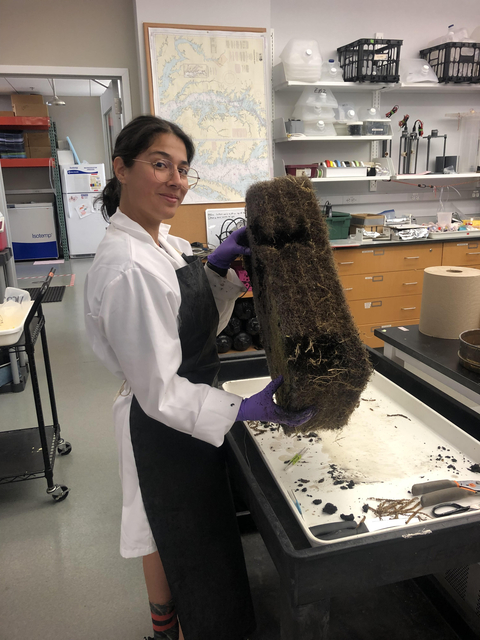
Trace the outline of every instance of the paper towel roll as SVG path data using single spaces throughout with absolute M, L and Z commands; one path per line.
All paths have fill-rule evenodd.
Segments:
M 424 269 L 424 276 L 419 331 L 429 336 L 447 339 L 458 339 L 460 333 L 466 330 L 480 328 L 480 270 L 466 267 L 438 266 Z

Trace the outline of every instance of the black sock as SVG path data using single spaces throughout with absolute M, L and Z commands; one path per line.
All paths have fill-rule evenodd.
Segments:
M 149 602 L 150 604 L 154 634 L 154 640 L 178 640 L 179 636 L 179 628 L 177 616 L 173 600 L 171 600 L 167 603 L 162 605 Z

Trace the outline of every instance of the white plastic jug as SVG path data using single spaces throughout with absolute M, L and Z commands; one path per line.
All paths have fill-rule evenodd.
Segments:
M 400 72 L 401 80 L 406 83 L 416 83 L 421 82 L 438 83 L 438 79 L 434 71 L 425 59 L 401 59 L 400 64 Z
M 454 24 L 448 26 L 446 34 L 429 42 L 427 48 L 433 47 L 442 44 L 449 42 L 460 42 L 469 41 L 469 36 L 468 31 L 465 27 L 454 29 Z
M 335 119 L 335 113 L 333 108 L 319 105 L 312 106 L 304 105 L 300 105 L 295 107 L 292 118 L 307 121 L 315 121 L 322 120 L 326 122 L 333 122 Z
M 322 81 L 329 82 L 343 82 L 343 72 L 339 64 L 332 58 L 326 62 L 322 64 L 322 73 L 321 77 Z
M 322 67 L 322 58 L 319 49 L 318 42 L 314 40 L 305 40 L 292 38 L 287 44 L 280 55 L 280 58 L 284 66 L 286 80 L 306 82 L 315 82 L 320 80 Z
M 317 122 L 312 122 L 305 121 L 305 136 L 336 136 L 337 134 L 334 126 L 332 123 L 328 123 L 322 120 L 318 120 Z
M 329 107 L 334 109 L 339 105 L 331 90 L 327 88 L 315 87 L 306 87 L 297 101 L 296 106 L 305 106 L 321 108 Z
M 349 122 L 358 121 L 359 119 L 355 106 L 351 103 L 342 103 L 338 105 L 337 114 L 337 121 Z

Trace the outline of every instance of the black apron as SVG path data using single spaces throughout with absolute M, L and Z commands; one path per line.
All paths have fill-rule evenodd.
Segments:
M 134 396 L 130 416 L 131 437 L 142 497 L 148 519 L 176 606 L 185 640 L 242 640 L 256 627 L 242 547 L 226 467 L 224 446 L 219 448 L 169 427 L 147 416 Z M 183 255 L 188 265 L 176 271 L 182 300 L 179 312 L 179 334 L 182 350 L 182 363 L 177 373 L 193 383 L 214 384 L 220 367 L 216 346 L 216 334 L 219 318 L 214 299 L 200 259 Z

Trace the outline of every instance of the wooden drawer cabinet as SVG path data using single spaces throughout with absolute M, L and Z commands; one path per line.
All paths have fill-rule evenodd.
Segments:
M 371 324 L 359 325 L 358 327 L 363 343 L 373 348 L 383 347 L 384 345 L 383 341 L 378 338 L 374 335 L 374 330 L 391 327 L 403 326 L 404 323 L 400 322 L 391 322 L 393 323 Z M 419 317 L 414 319 L 410 320 L 404 325 L 415 325 L 419 324 Z
M 480 240 L 475 241 L 469 241 L 454 243 L 444 243 L 442 264 L 448 266 L 466 266 L 479 267 L 480 263 Z
M 437 266 L 442 264 L 442 243 L 424 245 L 414 245 L 383 247 L 365 246 L 354 249 L 338 249 L 333 252 L 339 275 L 381 273 L 387 271 L 422 270 L 430 266 Z
M 421 295 L 388 297 L 379 299 L 351 301 L 349 303 L 350 309 L 357 325 L 377 323 L 399 322 L 401 325 L 404 321 L 412 324 L 412 319 L 420 317 Z
M 379 298 L 421 294 L 422 292 L 424 271 L 407 270 L 409 271 L 396 271 L 365 275 L 352 275 L 342 276 L 341 281 L 344 288 L 345 297 L 348 301 L 355 300 L 370 300 Z
M 442 265 L 444 242 L 419 243 L 406 245 L 398 244 L 387 246 L 364 245 L 356 248 L 338 249 L 334 250 L 334 257 L 347 301 L 364 343 L 372 347 L 382 347 L 384 342 L 372 335 L 375 328 L 419 324 L 423 285 L 424 268 Z

